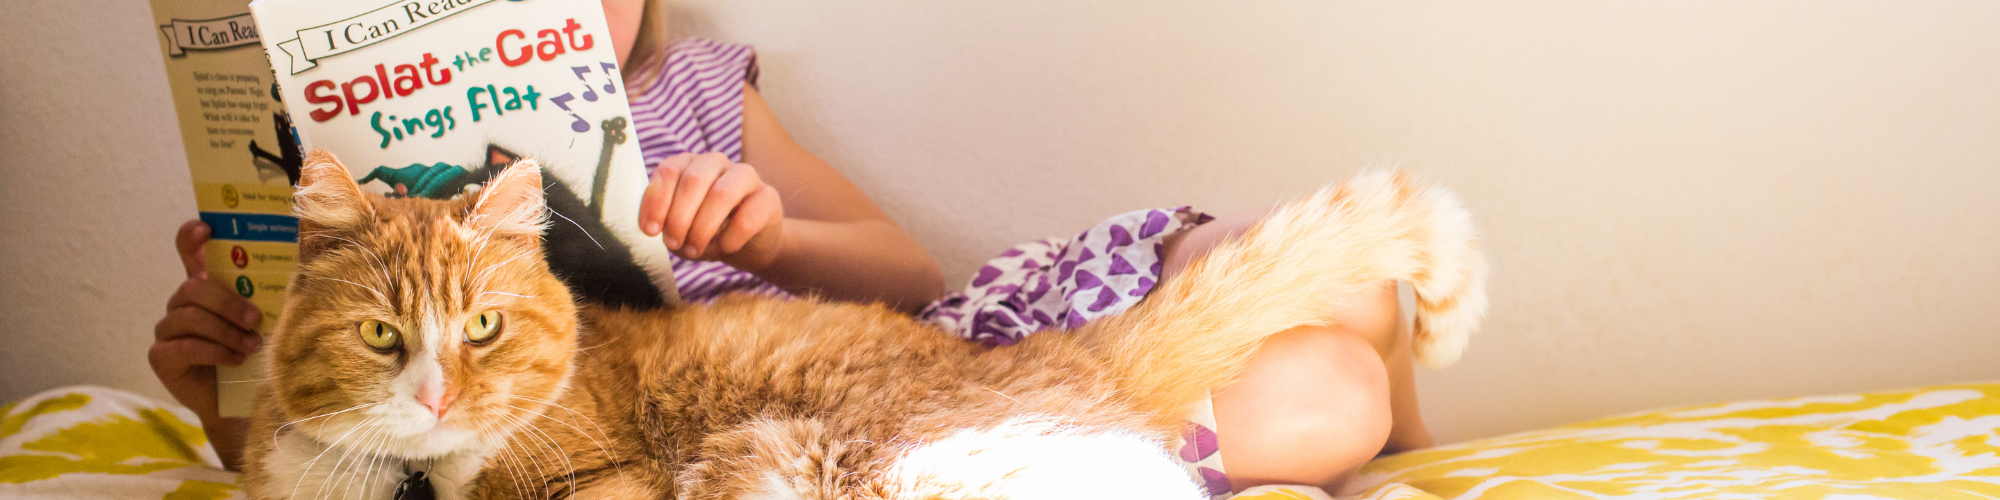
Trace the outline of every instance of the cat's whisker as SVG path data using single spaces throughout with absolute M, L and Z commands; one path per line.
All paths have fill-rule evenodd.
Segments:
M 301 469 L 305 472 L 298 480 L 288 498 L 296 498 L 297 491 L 307 477 L 311 477 L 311 472 L 315 464 L 327 453 L 338 447 L 343 442 L 357 431 L 367 427 L 381 417 L 380 415 L 370 417 L 330 444 L 325 445 L 326 449 L 319 453 Z
M 472 262 L 478 262 L 481 255 L 483 255 L 483 250 L 489 245 L 485 244 L 490 240 L 491 233 L 498 227 L 493 225 L 489 225 L 478 232 L 468 243 L 475 247 Z
M 554 210 L 547 208 L 545 204 L 537 204 L 523 203 L 515 205 L 511 211 L 501 218 L 503 220 L 520 220 L 531 219 L 527 216 L 531 213 L 540 213 L 545 214 L 554 212 Z M 542 215 L 536 222 L 546 223 L 546 215 Z M 547 188 L 545 185 L 544 190 L 545 197 Z
M 549 465 L 544 465 L 543 458 L 547 456 L 544 452 L 550 451 L 539 439 L 531 435 L 521 433 L 514 434 L 517 439 L 524 436 L 528 437 L 530 442 L 535 443 L 532 447 L 524 445 L 521 450 L 524 456 L 533 466 L 532 474 L 526 479 L 530 481 L 530 487 L 538 487 L 542 498 L 550 498 L 547 477 L 552 471 Z M 553 463 L 553 458 L 548 461 Z
M 381 404 L 382 403 L 370 403 L 350 407 L 342 410 L 326 414 L 303 418 L 287 422 L 281 425 L 273 431 L 272 440 L 273 445 L 277 446 L 278 435 L 285 428 L 295 424 L 309 420 L 324 418 Z
M 352 240 L 343 237 L 321 233 L 313 235 L 315 236 L 338 240 L 347 242 L 361 249 L 369 254 L 376 264 L 376 269 L 380 274 L 382 286 L 388 286 L 394 282 L 389 275 L 385 261 L 375 252 L 368 247 Z
M 531 453 L 520 440 L 518 436 L 509 436 L 510 445 L 508 449 L 513 461 L 518 465 L 520 473 L 517 479 L 517 492 L 524 495 L 535 487 L 535 479 L 539 477 L 541 473 L 539 462 L 535 460 Z M 543 497 L 547 497 L 545 489 Z
M 486 267 L 469 282 L 472 288 L 480 288 L 486 278 L 494 271 L 505 265 L 523 257 L 531 255 L 529 252 L 523 252 L 506 260 Z
M 521 439 L 524 434 L 517 431 L 509 434 L 508 441 L 520 446 L 515 457 L 526 459 L 523 469 L 529 469 L 527 474 L 522 478 L 530 488 L 539 483 L 541 488 L 541 498 L 548 498 L 546 481 L 541 480 L 546 473 L 546 469 L 542 464 L 538 450 L 525 444 Z M 530 439 L 539 446 L 539 440 Z M 501 415 L 501 419 L 505 419 L 506 415 Z
M 375 444 L 366 449 L 364 458 L 367 462 L 365 468 L 361 468 L 361 480 L 350 484 L 350 486 L 358 486 L 359 495 L 365 500 L 368 496 L 370 484 L 369 479 L 372 477 L 383 457 L 382 453 L 384 448 L 390 445 L 395 436 L 385 431 L 380 433 L 380 435 Z M 357 468 L 363 467 L 362 460 L 356 460 Z M 342 496 L 345 498 L 345 491 Z
M 585 229 L 578 223 L 557 211 L 553 210 L 547 210 L 547 213 L 553 214 L 559 217 L 575 226 L 592 241 L 592 243 L 598 246 L 600 250 L 604 250 L 604 247 Z
M 348 470 L 344 473 L 339 473 L 340 462 L 335 463 L 335 474 L 340 474 L 342 478 L 340 482 L 342 486 L 339 498 L 345 498 L 348 492 L 352 490 L 355 483 L 346 479 L 360 470 L 363 461 L 368 459 L 373 455 L 371 451 L 374 447 L 373 443 L 378 443 L 389 436 L 385 429 L 370 429 L 370 433 L 365 439 L 359 440 L 355 446 L 350 447 L 352 451 L 359 453 L 353 462 L 348 464 Z M 335 497 L 328 495 L 330 499 Z
M 312 279 L 336 281 L 351 284 L 368 290 L 374 293 L 378 299 L 386 301 L 388 297 L 381 292 L 381 291 L 369 286 L 343 279 L 326 277 L 317 277 Z
M 313 497 L 317 500 L 324 494 L 329 494 L 328 498 L 337 498 L 330 495 L 329 485 L 338 484 L 340 493 L 343 497 L 351 488 L 352 483 L 345 480 L 345 475 L 351 475 L 353 469 L 351 467 L 346 474 L 342 474 L 342 467 L 347 464 L 348 457 L 362 450 L 375 440 L 382 433 L 376 429 L 370 428 L 353 446 L 343 447 L 342 452 L 327 475 L 329 479 L 339 478 L 339 481 L 322 482 L 320 492 Z M 367 457 L 366 453 L 362 452 L 355 462 Z
M 338 496 L 332 496 L 328 498 L 343 500 L 349 498 L 358 485 L 364 498 L 366 494 L 366 484 L 367 474 L 373 471 L 374 460 L 377 456 L 375 453 L 386 437 L 386 433 L 377 432 L 373 438 L 360 444 L 356 447 L 358 455 L 349 471 L 345 473 L 342 481 L 343 486 Z M 362 474 L 358 481 L 351 481 L 346 479 L 351 478 L 356 474 Z
M 624 338 L 624 336 L 612 336 L 612 338 L 608 338 L 595 346 L 588 346 L 588 348 L 578 348 L 577 352 L 586 352 L 586 350 L 594 350 L 594 348 L 602 348 L 602 346 L 609 346 L 615 342 L 618 342 L 618 338 Z M 552 404 L 552 402 L 544 402 L 544 400 L 536 400 L 536 402 L 540 402 L 540 404 Z M 596 426 L 596 422 L 590 422 L 591 426 Z M 570 410 L 570 408 L 562 408 L 562 410 Z M 578 336 L 582 336 L 582 334 L 578 334 Z M 598 432 L 598 434 L 602 434 L 602 432 Z
M 506 397 L 528 401 L 543 404 L 569 412 L 573 415 L 591 425 L 598 431 L 599 436 L 607 440 L 611 439 L 605 431 L 594 420 L 583 414 L 560 404 L 550 401 L 532 397 L 509 394 Z M 588 434 L 578 430 L 579 434 L 584 434 L 588 438 Z
M 339 456 L 326 476 L 328 480 L 321 483 L 319 490 L 314 496 L 314 500 L 318 500 L 323 496 L 330 500 L 337 498 L 334 494 L 338 491 L 343 494 L 348 490 L 351 483 L 344 480 L 343 467 L 348 464 L 347 460 L 350 456 L 354 456 L 379 433 L 373 429 L 369 429 L 351 446 L 342 447 Z M 361 457 L 365 458 L 365 454 L 360 454 Z
M 372 458 L 367 467 L 367 473 L 363 474 L 361 482 L 362 498 L 366 499 L 369 488 L 371 479 L 384 459 L 383 450 L 389 446 L 394 437 L 384 433 L 383 437 L 375 448 L 371 449 Z
M 327 473 L 322 476 L 323 478 L 318 484 L 314 494 L 311 500 L 319 500 L 331 485 L 335 484 L 335 476 L 340 470 L 340 464 L 351 451 L 351 448 L 339 447 L 342 452 L 339 456 L 340 459 L 333 463 L 331 468 Z
M 512 437 L 508 436 L 506 440 L 501 443 L 500 452 L 505 455 L 497 454 L 492 457 L 500 461 L 507 469 L 508 475 L 514 486 L 514 491 L 517 495 L 526 491 L 522 488 L 521 477 L 522 473 L 518 468 L 511 445 L 514 441 Z
M 597 345 L 575 349 L 575 352 L 582 353 L 609 345 L 617 341 L 619 339 L 615 337 Z
M 1027 405 L 1019 400 L 998 391 L 990 388 L 982 387 L 982 389 L 986 390 L 1007 399 L 1011 400 L 1020 405 L 1027 406 Z
M 483 254 L 483 250 L 487 247 L 492 235 L 501 226 L 496 224 L 491 224 L 482 229 L 477 236 L 474 237 L 470 243 L 476 247 L 473 258 L 471 262 L 479 262 L 478 257 Z M 523 207 L 517 207 L 518 210 Z
M 502 405 L 538 416 L 544 419 L 558 423 L 575 431 L 580 435 L 590 440 L 603 451 L 604 451 L 618 473 L 623 476 L 622 466 L 614 450 L 606 446 L 603 442 L 577 427 L 561 420 L 553 418 L 541 413 L 513 406 L 502 402 Z M 550 406 L 560 408 L 588 421 L 588 418 L 577 412 L 553 403 L 544 403 Z M 608 436 L 603 436 L 608 440 Z
M 479 437 L 479 443 L 495 443 L 492 447 L 487 449 L 479 456 L 480 464 L 479 470 L 499 474 L 493 467 L 507 467 L 504 454 L 506 452 L 507 442 L 505 435 L 487 431 L 485 425 L 472 431 Z M 511 468 L 507 471 L 510 478 L 513 474 Z M 501 438 L 497 443 L 494 438 Z
M 504 414 L 499 414 L 504 418 L 517 422 L 524 428 L 534 433 L 530 436 L 539 435 L 547 444 L 555 455 L 561 458 L 568 472 L 565 476 L 569 484 L 569 490 L 573 492 L 576 488 L 575 483 L 575 468 L 566 451 L 562 447 L 560 442 L 538 428 L 534 427 L 532 423 L 522 418 Z
M 487 291 L 475 296 L 475 298 L 482 297 L 489 294 L 531 299 L 536 298 L 536 295 L 528 295 L 505 292 L 493 291 Z M 501 304 L 485 302 L 483 300 L 472 303 L 471 305 L 476 307 L 481 306 L 491 307 L 501 305 Z
M 575 480 L 576 476 L 574 464 L 566 450 L 561 445 L 560 441 L 538 428 L 532 426 L 531 422 L 523 418 L 515 417 L 524 426 L 543 438 L 553 449 L 554 453 L 561 457 L 568 472 L 562 476 L 568 484 L 568 491 L 572 492 L 576 490 Z

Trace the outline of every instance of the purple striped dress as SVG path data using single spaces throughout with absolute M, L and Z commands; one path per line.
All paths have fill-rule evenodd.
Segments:
M 646 92 L 632 97 L 630 102 L 649 177 L 657 163 L 668 157 L 684 153 L 721 153 L 740 163 L 742 156 L 743 85 L 755 83 L 758 72 L 752 47 L 698 38 L 677 40 L 669 47 L 659 80 Z M 673 256 L 672 268 L 679 294 L 688 300 L 703 301 L 730 292 L 785 294 L 779 288 L 749 273 L 720 262 L 692 261 Z

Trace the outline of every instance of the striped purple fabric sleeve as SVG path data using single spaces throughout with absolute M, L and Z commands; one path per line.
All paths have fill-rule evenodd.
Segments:
M 741 132 L 744 83 L 752 81 L 756 73 L 754 51 L 747 45 L 730 44 L 697 38 L 677 40 L 669 48 L 658 82 L 650 91 L 631 101 L 641 146 L 650 172 L 651 166 L 664 158 L 683 153 L 722 153 L 737 161 L 741 161 Z
M 752 47 L 689 37 L 671 43 L 657 83 L 647 92 L 631 97 L 630 104 L 649 177 L 658 161 L 682 153 L 723 153 L 734 161 L 742 161 L 743 84 L 754 84 L 758 72 Z M 674 256 L 672 266 L 678 292 L 685 301 L 706 302 L 726 293 L 743 292 L 785 295 L 782 290 L 756 276 L 719 262 L 688 261 Z

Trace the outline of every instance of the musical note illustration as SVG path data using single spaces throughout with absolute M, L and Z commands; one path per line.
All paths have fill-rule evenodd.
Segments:
M 571 125 L 572 130 L 580 133 L 589 131 L 591 128 L 589 122 L 580 117 L 567 104 L 577 98 L 569 93 L 564 93 L 550 98 L 550 102 L 569 113 L 575 121 Z

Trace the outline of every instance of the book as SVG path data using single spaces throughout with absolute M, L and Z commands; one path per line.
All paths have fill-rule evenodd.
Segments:
M 321 0 L 255 0 L 250 5 L 280 91 L 303 150 L 327 149 L 342 161 L 363 188 L 386 196 L 444 199 L 472 192 L 515 161 L 533 157 L 542 168 L 546 199 L 552 215 L 543 247 L 552 270 L 588 302 L 647 309 L 676 302 L 670 256 L 663 243 L 640 232 L 637 209 L 648 181 L 617 54 L 599 0 L 383 0 L 328 2 Z
M 151 7 L 161 39 L 162 53 L 200 218 L 211 226 L 213 237 L 204 247 L 208 280 L 247 298 L 264 312 L 260 335 L 274 327 L 295 262 L 297 225 L 289 207 L 302 156 L 293 139 L 284 106 L 278 102 L 274 76 L 265 58 L 246 0 L 153 0 Z M 224 416 L 246 416 L 264 361 L 259 354 L 238 367 L 218 367 L 219 412 Z
M 599 0 L 422 0 L 335 2 L 316 0 L 258 0 L 245 5 L 242 0 L 153 0 L 156 18 L 162 18 L 163 45 L 203 218 L 216 228 L 216 241 L 209 244 L 212 280 L 238 289 L 266 311 L 266 329 L 275 326 L 296 251 L 297 222 L 289 214 L 290 193 L 305 152 L 324 148 L 340 159 L 363 189 L 386 196 L 443 199 L 477 191 L 488 179 L 516 161 L 531 158 L 541 165 L 551 217 L 544 251 L 552 269 L 586 300 L 617 306 L 658 308 L 678 302 L 666 246 L 639 231 L 637 216 L 647 177 L 615 51 Z M 264 360 L 254 360 L 241 369 L 218 370 L 224 415 L 247 415 Z M 224 224 L 263 223 L 273 241 L 224 239 Z M 270 266 L 226 268 L 237 240 L 271 247 L 245 247 L 252 259 L 268 258 Z M 201 114 L 219 107 L 243 116 Z M 241 132 L 241 143 L 214 142 Z

